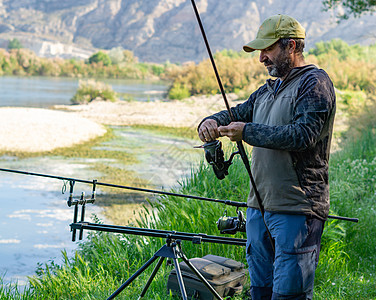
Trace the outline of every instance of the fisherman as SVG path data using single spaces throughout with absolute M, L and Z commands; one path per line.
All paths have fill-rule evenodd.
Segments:
M 329 212 L 328 164 L 335 109 L 335 94 L 333 84 L 325 71 L 305 62 L 303 55 L 305 36 L 305 30 L 298 21 L 288 15 L 275 15 L 266 19 L 259 28 L 256 38 L 242 48 L 247 52 L 260 51 L 259 61 L 264 64 L 270 76 L 276 78 L 267 80 L 265 84 L 251 94 L 247 101 L 231 108 L 235 121 L 231 122 L 228 111 L 222 111 L 206 118 L 199 124 L 198 133 L 202 142 L 210 142 L 221 136 L 227 137 L 232 141 L 243 141 L 253 146 L 251 168 L 265 213 L 263 218 L 252 185 L 247 202 L 247 241 L 246 254 L 251 282 L 250 294 L 253 300 L 264 299 L 312 299 L 315 272 L 318 262 L 323 226 Z M 272 244 L 267 233 L 268 229 L 272 238 Z

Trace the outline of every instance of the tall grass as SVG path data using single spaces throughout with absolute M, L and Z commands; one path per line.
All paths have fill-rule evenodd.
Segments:
M 338 232 L 337 238 L 328 241 L 329 236 L 324 234 L 324 244 L 319 267 L 317 273 L 317 284 L 316 293 L 317 299 L 376 299 L 376 282 L 375 278 L 376 266 L 376 238 L 375 234 L 376 226 L 376 139 L 371 127 L 363 133 L 359 141 L 348 143 L 344 150 L 334 155 L 331 160 L 330 176 L 331 192 L 331 210 L 340 215 L 358 217 L 360 222 L 356 224 L 344 222 L 332 221 L 331 224 L 336 224 Z
M 107 101 L 115 102 L 115 101 L 119 100 L 117 93 L 114 91 L 110 85 L 94 80 L 83 80 L 85 81 L 79 80 L 79 87 L 75 94 L 71 99 L 71 102 L 75 104 L 86 104 L 94 100 Z
M 375 232 L 376 228 L 375 188 L 376 174 L 376 139 L 371 128 L 358 140 L 343 150 L 332 155 L 330 172 L 331 196 L 331 213 L 346 216 L 357 217 L 361 220 L 358 224 L 334 220 L 328 221 L 325 227 L 319 264 L 316 274 L 315 299 L 376 299 L 376 282 L 375 278 L 376 266 L 375 248 L 376 242 Z M 166 242 L 162 239 L 158 238 L 91 232 L 71 259 L 63 252 L 64 263 L 58 264 L 53 262 L 39 267 L 34 277 L 30 278 L 30 285 L 22 294 L 15 287 L 3 286 L 0 292 L 0 299 L 102 299 L 107 297 L 139 268 Z M 229 216 L 235 214 L 234 209 L 215 203 L 165 196 L 148 206 L 135 226 L 187 232 L 203 232 L 209 234 L 218 234 L 215 223 L 227 208 Z M 203 164 L 192 174 L 191 178 L 182 182 L 179 192 L 216 198 L 242 201 L 246 199 L 249 186 L 247 175 L 240 160 L 236 157 L 227 178 L 218 182 L 210 168 Z M 209 253 L 225 256 L 245 262 L 244 248 L 206 243 L 199 245 L 194 245 L 189 242 L 183 242 L 183 252 L 190 258 L 204 255 Z M 145 299 L 173 299 L 166 291 L 167 276 L 172 267 L 163 265 L 153 282 Z M 119 295 L 117 299 L 137 299 L 151 273 L 151 269 L 145 272 Z M 245 237 L 240 232 L 235 237 Z

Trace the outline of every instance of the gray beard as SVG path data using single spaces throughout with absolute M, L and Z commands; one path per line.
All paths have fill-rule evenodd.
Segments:
M 267 67 L 268 72 L 270 76 L 282 78 L 288 74 L 291 71 L 292 67 L 292 62 L 290 58 L 286 55 L 283 54 L 285 53 L 281 53 L 281 55 L 276 58 L 275 62 L 271 66 Z

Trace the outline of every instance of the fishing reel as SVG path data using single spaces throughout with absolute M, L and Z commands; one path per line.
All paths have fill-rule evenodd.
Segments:
M 204 145 L 197 147 L 200 148 L 204 148 L 205 153 L 205 157 L 207 161 L 210 165 L 212 165 L 214 172 L 217 178 L 221 180 L 225 178 L 226 175 L 228 175 L 228 169 L 231 164 L 232 164 L 232 160 L 236 154 L 240 154 L 239 153 L 238 151 L 231 154 L 230 158 L 226 161 L 225 161 L 224 157 L 224 153 L 222 149 L 222 145 L 221 141 L 217 140 L 214 141 L 205 143 Z
M 237 211 L 237 217 L 231 217 L 227 216 L 227 212 L 225 209 L 224 215 L 221 217 L 219 219 L 216 223 L 217 223 L 217 227 L 220 231 L 221 234 L 235 234 L 239 231 L 242 232 L 246 232 L 246 220 L 242 211 L 238 210 Z

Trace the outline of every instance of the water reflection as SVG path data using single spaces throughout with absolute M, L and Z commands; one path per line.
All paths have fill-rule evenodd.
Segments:
M 125 126 L 114 126 L 116 138 L 109 142 L 103 144 L 99 149 L 127 151 L 135 155 L 139 162 L 135 164 L 118 165 L 118 162 L 111 164 L 114 166 L 137 172 L 138 176 L 144 181 L 146 180 L 152 187 L 170 188 L 178 185 L 178 180 L 190 175 L 191 169 L 195 167 L 202 157 L 202 151 L 192 148 L 198 141 L 166 135 L 153 131 L 145 129 L 137 129 Z
M 7 174 L 0 174 L 0 188 L 1 192 L 0 201 L 1 210 L 0 211 L 0 249 L 0 275 L 5 275 L 4 280 L 6 282 L 18 280 L 20 285 L 24 284 L 26 276 L 33 274 L 36 268 L 38 262 L 46 262 L 50 260 L 55 260 L 60 262 L 62 249 L 67 249 L 68 252 L 76 248 L 75 244 L 71 242 L 71 235 L 69 229 L 69 225 L 72 220 L 72 210 L 66 206 L 66 197 L 57 192 L 59 189 L 52 191 L 44 187 L 55 184 L 51 182 L 47 185 L 45 183 L 39 184 L 39 180 L 22 176 Z
M 59 180 L 31 176 L 0 172 L 0 276 L 5 274 L 5 282 L 17 280 L 22 284 L 25 280 L 25 276 L 34 274 L 38 261 L 43 263 L 53 260 L 60 263 L 62 250 L 67 249 L 68 254 L 77 247 L 76 243 L 71 242 L 71 235 L 69 225 L 72 221 L 73 213 L 72 208 L 68 208 L 66 202 L 69 193 L 61 194 L 63 182 Z M 176 185 L 178 180 L 190 174 L 191 170 L 202 158 L 202 151 L 192 148 L 196 141 L 161 134 L 154 131 L 129 127 L 114 127 L 115 138 L 100 145 L 97 149 L 117 150 L 126 151 L 135 155 L 140 163 L 129 165 L 115 159 L 96 159 L 49 157 L 42 157 L 23 159 L 19 159 L 12 157 L 0 157 L 0 165 L 4 168 L 91 180 L 99 178 L 103 175 L 95 170 L 95 164 L 99 163 L 135 172 L 143 181 L 147 181 L 150 188 L 167 189 Z M 101 196 L 101 190 L 99 186 L 98 191 L 98 200 L 96 204 L 87 206 L 86 219 L 93 213 L 104 219 L 104 210 L 108 205 L 105 197 Z M 112 204 L 126 204 L 131 198 L 137 202 L 151 195 L 140 193 L 109 196 L 112 200 Z M 75 183 L 75 193 L 78 197 L 82 190 L 89 196 L 91 192 L 91 185 Z
M 70 100 L 77 90 L 79 83 L 79 79 L 75 78 L 49 77 L 28 77 L 0 76 L 0 106 L 38 107 L 48 107 L 54 105 L 66 105 L 70 104 Z M 112 86 L 114 91 L 121 94 L 127 94 L 136 101 L 153 101 L 157 99 L 162 99 L 165 97 L 167 86 L 165 82 L 153 82 L 140 80 L 118 79 L 99 79 Z

